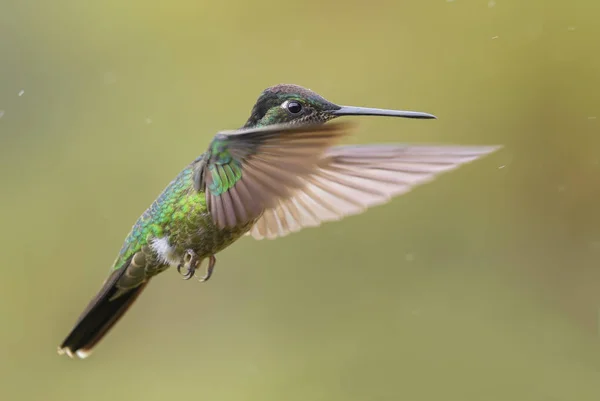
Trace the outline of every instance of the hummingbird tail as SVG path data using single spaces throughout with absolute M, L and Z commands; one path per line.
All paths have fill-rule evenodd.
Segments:
M 119 290 L 116 285 L 120 277 L 124 274 L 126 269 L 122 268 L 113 272 L 106 281 L 96 296 L 93 298 L 79 318 L 74 327 L 58 349 L 58 354 L 66 354 L 71 358 L 75 356 L 83 359 L 90 355 L 94 347 L 108 332 L 118 321 L 135 301 L 147 285 L 149 280 L 123 294 L 113 299 L 111 299 Z

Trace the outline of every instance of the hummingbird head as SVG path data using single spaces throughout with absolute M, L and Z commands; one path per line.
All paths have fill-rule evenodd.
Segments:
M 294 84 L 280 84 L 268 88 L 263 91 L 252 109 L 251 114 L 244 127 L 254 127 L 285 123 L 324 123 L 334 118 L 347 115 L 391 116 L 396 117 L 428 119 L 435 119 L 436 117 L 427 113 L 410 111 L 394 110 L 349 106 L 342 106 L 332 103 L 313 91 Z

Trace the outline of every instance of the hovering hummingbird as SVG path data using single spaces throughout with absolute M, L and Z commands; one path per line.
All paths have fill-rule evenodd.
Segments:
M 296 85 L 282 84 L 265 89 L 259 97 L 245 125 L 238 130 L 218 132 L 207 150 L 179 173 L 135 223 L 99 292 L 91 301 L 59 348 L 58 353 L 85 358 L 129 308 L 154 276 L 173 266 L 186 279 L 192 278 L 204 259 L 208 259 L 207 271 L 200 281 L 206 281 L 211 277 L 216 261 L 215 255 L 246 234 L 258 239 L 281 237 L 298 230 L 363 212 L 369 207 L 388 202 L 391 198 L 433 179 L 438 175 L 497 150 L 501 146 L 415 146 L 403 144 L 334 145 L 352 131 L 347 123 L 324 123 L 337 117 L 363 115 L 431 119 L 437 118 L 428 113 L 335 105 L 314 92 Z

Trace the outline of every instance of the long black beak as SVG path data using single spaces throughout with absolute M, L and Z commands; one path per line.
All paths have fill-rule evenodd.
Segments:
M 356 115 L 379 116 L 385 116 L 409 118 L 420 119 L 437 119 L 434 115 L 428 113 L 413 111 L 395 110 L 349 106 L 340 106 L 340 109 L 330 111 L 330 113 L 336 116 L 349 116 Z

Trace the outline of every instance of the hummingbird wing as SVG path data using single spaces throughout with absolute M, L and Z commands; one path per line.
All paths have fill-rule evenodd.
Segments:
M 385 145 L 331 146 L 350 132 L 348 123 L 332 123 L 320 125 L 277 125 L 219 133 L 213 141 L 195 180 L 196 187 L 205 191 L 208 208 L 218 228 L 236 227 L 259 218 L 248 233 L 257 239 L 281 237 L 306 227 L 313 227 L 325 222 L 360 213 L 370 207 L 388 202 L 393 197 L 407 192 L 416 186 L 430 181 L 440 174 L 477 159 L 500 148 L 496 146 L 424 146 L 397 144 Z
M 349 123 L 331 123 L 329 124 L 300 125 L 282 124 L 220 133 L 215 136 L 201 165 L 196 172 L 194 181 L 197 190 L 203 190 L 206 195 L 207 206 L 217 227 L 222 229 L 240 226 L 256 219 L 266 210 L 276 208 L 280 199 L 290 198 L 298 190 L 305 186 L 303 177 L 308 177 L 317 172 L 319 168 L 319 162 L 327 149 L 342 137 L 349 134 Z
M 294 189 L 291 196 L 279 197 L 275 206 L 267 209 L 248 233 L 256 239 L 281 237 L 306 227 L 319 226 L 322 222 L 338 220 L 346 216 L 358 214 L 370 207 L 388 202 L 391 198 L 408 192 L 416 186 L 430 181 L 440 174 L 455 169 L 461 165 L 475 160 L 500 148 L 499 146 L 417 146 L 396 144 L 398 145 L 365 145 L 333 147 L 321 154 L 317 170 L 309 174 L 298 177 L 302 185 Z

